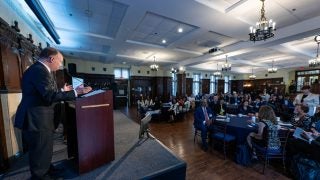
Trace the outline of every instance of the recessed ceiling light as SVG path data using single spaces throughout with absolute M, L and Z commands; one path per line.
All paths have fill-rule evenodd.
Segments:
M 125 60 L 124 62 L 121 63 L 126 64 Z
M 178 30 L 178 33 L 182 33 L 183 32 L 183 28 L 179 27 L 181 28 L 178 28 L 177 32 Z
M 165 38 L 164 40 L 163 38 L 162 43 L 165 44 L 166 42 Z

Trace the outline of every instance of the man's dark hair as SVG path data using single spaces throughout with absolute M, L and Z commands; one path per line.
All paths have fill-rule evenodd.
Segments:
M 39 57 L 41 59 L 49 58 L 51 55 L 56 55 L 60 52 L 56 49 L 51 47 L 47 47 L 43 49 L 40 54 Z

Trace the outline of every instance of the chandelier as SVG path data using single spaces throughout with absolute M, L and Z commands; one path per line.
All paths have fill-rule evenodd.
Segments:
M 318 45 L 317 48 L 317 53 L 315 58 L 310 60 L 309 60 L 308 64 L 309 62 L 309 67 L 315 67 L 320 66 L 319 50 L 320 39 L 320 35 L 316 35 L 318 36 L 315 36 L 314 40 L 317 44 Z
M 179 69 L 177 68 L 172 67 L 171 69 L 171 73 L 178 73 L 179 71 Z
M 225 64 L 222 65 L 222 71 L 226 71 L 226 72 L 231 70 L 231 65 L 232 64 L 228 63 L 227 58 L 228 57 L 226 54 L 226 60 Z
M 151 65 L 150 66 L 151 70 L 154 71 L 158 71 L 159 67 L 155 62 L 155 55 L 154 57 L 154 63 Z
M 266 0 L 260 0 L 262 1 L 262 5 L 261 12 L 260 21 L 256 23 L 256 24 L 255 28 L 251 26 L 249 35 L 250 37 L 250 41 L 258 41 L 265 40 L 274 36 L 275 26 L 276 23 L 271 20 L 270 18 L 269 22 L 265 16 L 264 1 Z
M 222 73 L 218 70 L 218 63 L 217 66 L 217 71 L 216 71 L 212 74 L 216 77 L 222 77 Z
M 272 67 L 270 68 L 268 68 L 268 73 L 276 73 L 277 71 L 277 69 L 278 68 L 274 67 L 274 59 L 272 62 Z
M 249 74 L 249 79 L 253 79 L 252 80 L 256 78 L 256 74 L 255 76 L 253 72 L 253 67 L 252 69 L 252 72 L 250 76 Z

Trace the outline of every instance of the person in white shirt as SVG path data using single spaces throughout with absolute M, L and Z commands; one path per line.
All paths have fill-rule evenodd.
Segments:
M 309 108 L 308 114 L 309 116 L 313 116 L 315 113 L 315 111 L 318 104 L 319 106 L 319 96 L 318 94 L 314 94 L 310 92 L 310 86 L 306 85 L 307 86 L 303 86 L 301 90 L 302 90 L 302 93 L 298 94 L 295 98 L 294 102 L 293 103 L 294 105 L 299 104 L 303 104 L 304 106 L 308 106 Z

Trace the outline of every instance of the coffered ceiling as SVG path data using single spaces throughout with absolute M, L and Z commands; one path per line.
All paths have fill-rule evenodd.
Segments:
M 265 0 L 266 18 L 276 21 L 275 37 L 267 40 L 254 43 L 248 40 L 249 27 L 254 24 L 260 18 L 261 0 L 113 0 L 40 0 L 41 3 L 54 25 L 56 30 L 60 37 L 61 44 L 57 46 L 67 57 L 80 58 L 90 61 L 96 61 L 108 63 L 124 63 L 135 65 L 151 65 L 154 56 L 161 69 L 169 69 L 173 67 L 183 66 L 187 69 L 198 70 L 216 70 L 217 65 L 221 67 L 226 55 L 232 64 L 232 71 L 236 73 L 250 73 L 252 66 L 256 71 L 264 71 L 271 66 L 273 59 L 277 68 L 281 69 L 308 66 L 307 61 L 316 55 L 316 44 L 313 40 L 314 36 L 320 34 L 320 0 L 305 0 L 301 1 L 283 0 Z M 207 52 L 212 48 L 218 48 L 218 51 L 210 54 Z

